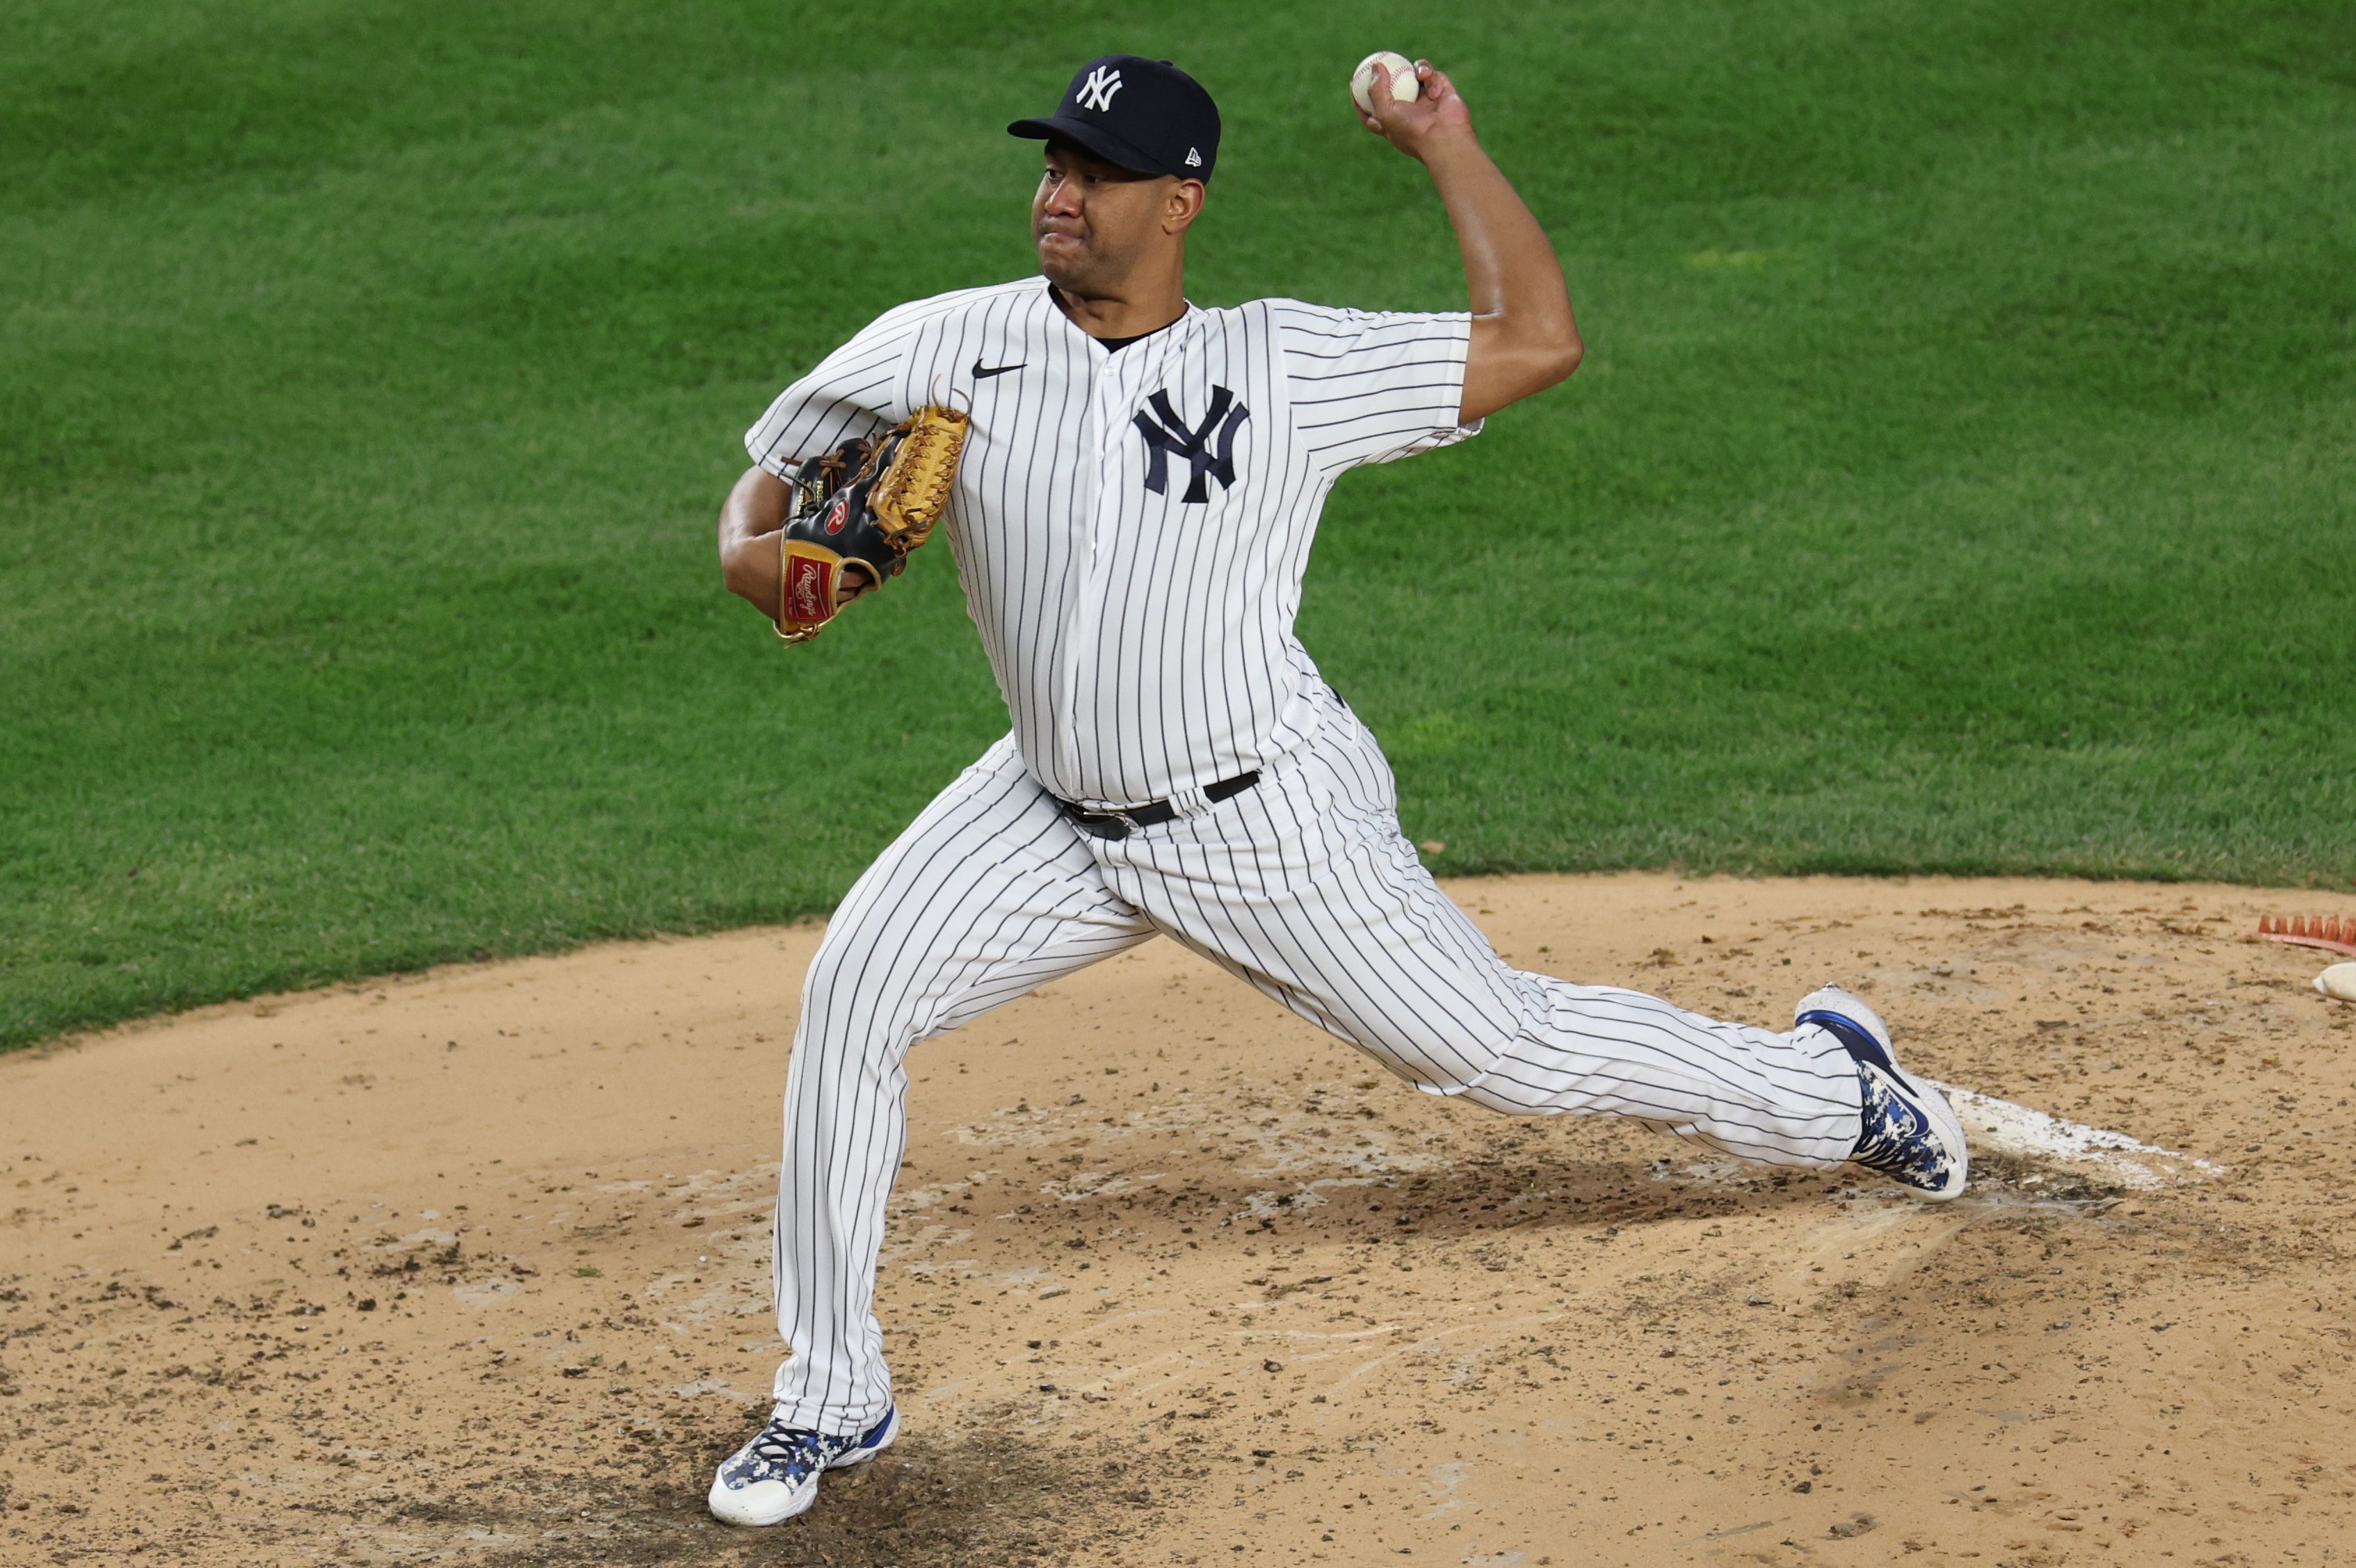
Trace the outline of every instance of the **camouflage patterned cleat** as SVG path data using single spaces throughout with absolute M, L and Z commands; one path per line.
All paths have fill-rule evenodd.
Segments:
M 1804 998 L 1795 1010 L 1794 1028 L 1814 1025 L 1830 1032 L 1857 1061 L 1861 1091 L 1862 1132 L 1851 1157 L 1855 1164 L 1888 1176 L 1922 1198 L 1950 1200 L 1964 1191 L 1968 1177 L 1968 1154 L 1963 1126 L 1944 1094 L 1910 1078 L 1896 1065 L 1887 1026 L 1868 1003 L 1838 987 L 1826 987 Z
M 776 1525 L 808 1509 L 816 1499 L 819 1477 L 826 1470 L 851 1467 L 872 1459 L 894 1441 L 898 1427 L 894 1408 L 863 1434 L 833 1437 L 810 1430 L 786 1427 L 776 1416 L 719 1468 L 707 1499 L 711 1514 L 724 1523 L 750 1526 Z

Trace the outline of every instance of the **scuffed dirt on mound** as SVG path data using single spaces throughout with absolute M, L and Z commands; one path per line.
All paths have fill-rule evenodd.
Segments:
M 1781 1023 L 1797 995 L 1829 978 L 1858 987 L 1892 1020 L 1907 1061 L 1951 1082 L 2206 1158 L 2213 1177 L 2149 1192 L 2018 1158 L 1988 1157 L 1964 1201 L 1924 1207 L 1867 1178 L 1778 1176 L 1600 1121 L 1515 1121 L 1423 1097 L 1167 944 L 1107 964 L 920 1049 L 881 1296 L 906 1435 L 873 1467 L 829 1478 L 814 1512 L 773 1532 L 729 1531 L 701 1512 L 712 1466 L 757 1424 L 775 1358 L 766 1280 L 777 1098 L 811 927 L 619 947 L 217 1009 L 0 1061 L 0 1561 L 398 1563 L 2315 1563 L 2352 1524 L 2344 1433 L 2356 1402 L 2346 1210 L 2356 1011 L 2307 990 L 2316 956 L 2237 937 L 2283 897 L 2221 888 L 1982 881 L 1733 881 L 1631 876 L 1467 882 L 1451 888 L 1518 964 L 1637 986 L 1708 1011 Z M 2297 910 L 2356 914 L 2356 900 L 2298 894 Z
M 587 1489 L 562 1467 L 470 1486 L 451 1501 L 405 1501 L 383 1509 L 328 1509 L 347 1535 L 337 1561 L 594 1566 L 889 1563 L 910 1565 L 1059 1563 L 1104 1537 L 1100 1517 L 1074 1513 L 1070 1499 L 1105 1490 L 1136 1519 L 1151 1519 L 1151 1489 L 1136 1484 L 1128 1463 L 1091 1453 L 1060 1453 L 1023 1441 L 1020 1433 L 983 1427 L 955 1438 L 915 1436 L 868 1465 L 835 1476 L 827 1486 L 827 1507 L 798 1520 L 791 1536 L 717 1527 L 701 1507 L 712 1455 L 743 1440 L 740 1421 L 684 1421 L 660 1435 L 640 1426 L 633 1456 Z

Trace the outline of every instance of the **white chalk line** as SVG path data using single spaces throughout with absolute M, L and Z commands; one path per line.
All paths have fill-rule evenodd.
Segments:
M 1975 1152 L 1987 1151 L 2088 1171 L 2119 1186 L 2145 1191 L 2222 1175 L 2224 1168 L 2190 1155 L 2148 1144 L 2119 1132 L 2097 1128 L 1960 1086 L 1923 1079 L 1954 1106 Z

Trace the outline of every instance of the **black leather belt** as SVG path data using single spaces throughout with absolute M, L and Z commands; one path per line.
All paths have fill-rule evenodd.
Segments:
M 1055 796 L 1063 815 L 1083 832 L 1100 838 L 1117 841 L 1141 828 L 1173 821 L 1179 814 L 1175 806 L 1167 800 L 1112 811 L 1099 811 Z M 1208 785 L 1203 792 L 1207 799 L 1216 804 L 1252 788 L 1260 778 L 1258 769 Z

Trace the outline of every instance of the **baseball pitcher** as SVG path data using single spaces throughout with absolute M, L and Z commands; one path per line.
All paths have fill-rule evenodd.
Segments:
M 1897 1067 L 1885 1025 L 1861 999 L 1828 987 L 1800 1000 L 1790 1031 L 1712 1020 L 1637 992 L 1513 970 L 1435 884 L 1398 827 L 1393 775 L 1373 734 L 1322 677 L 1294 630 L 1305 562 L 1326 495 L 1343 473 L 1468 439 L 1488 415 L 1569 377 L 1582 352 L 1560 266 L 1542 229 L 1477 141 L 1466 104 L 1443 72 L 1419 63 L 1410 97 L 1376 80 L 1364 124 L 1427 168 L 1461 242 L 1471 310 L 1380 314 L 1276 297 L 1211 310 L 1185 298 L 1183 263 L 1220 155 L 1220 119 L 1206 90 L 1170 63 L 1116 54 L 1084 66 L 1052 114 L 1008 127 L 1045 147 L 1029 215 L 1041 275 L 924 299 L 889 311 L 780 394 L 745 438 L 752 461 L 720 515 L 725 582 L 798 641 L 888 579 L 939 524 L 1012 726 L 920 815 L 849 891 L 809 968 L 787 1078 L 773 1266 L 782 1361 L 766 1424 L 718 1468 L 708 1506 L 723 1521 L 775 1525 L 810 1506 L 824 1471 L 864 1462 L 894 1440 L 898 1423 L 873 1295 L 887 1200 L 904 1146 L 908 1050 L 1076 968 L 1165 934 L 1359 1048 L 1419 1089 L 1515 1115 L 1611 1114 L 1760 1163 L 1818 1170 L 1854 1161 L 1933 1199 L 1963 1190 L 1967 1154 L 1946 1102 Z

